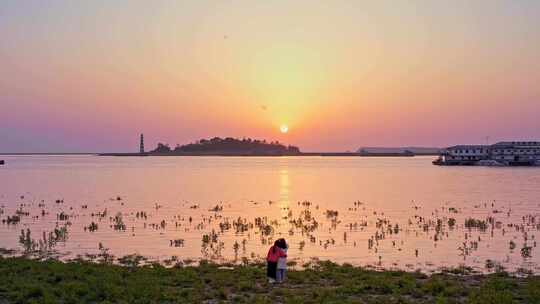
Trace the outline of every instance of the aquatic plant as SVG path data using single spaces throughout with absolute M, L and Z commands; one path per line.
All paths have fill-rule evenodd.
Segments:
M 337 217 L 339 213 L 337 210 L 326 210 L 326 212 L 325 213 L 327 218 L 330 219 Z
M 18 216 L 28 216 L 31 214 L 27 211 L 25 211 L 21 208 L 23 207 L 20 208 L 15 211 L 15 214 Z
M 19 238 L 19 242 L 22 246 L 24 250 L 25 253 L 29 253 L 36 250 L 37 245 L 35 242 L 31 237 L 31 233 L 30 229 L 27 229 L 25 233 L 25 230 L 21 230 L 21 234 Z
M 128 255 L 118 258 L 117 260 L 119 264 L 128 267 L 134 268 L 140 265 L 148 260 L 146 257 L 136 254 L 130 254 L 132 255 Z
M 223 210 L 223 206 L 221 205 L 217 205 L 213 207 L 214 208 L 209 209 L 209 211 L 218 212 Z
M 57 220 L 63 221 L 67 221 L 69 218 L 69 216 L 63 212 L 59 213 L 61 214 L 57 214 Z
M 99 258 L 99 262 L 105 264 L 112 264 L 114 261 L 114 255 L 113 255 L 109 253 L 110 249 L 106 247 L 100 242 L 99 242 L 98 246 L 98 250 L 101 252 L 98 255 Z
M 524 244 L 522 248 L 521 249 L 521 256 L 524 258 L 531 258 L 532 256 L 532 247 L 525 244 Z
M 28 254 L 37 252 L 41 255 L 45 256 L 51 253 L 58 242 L 66 242 L 68 235 L 67 225 L 62 227 L 57 227 L 54 231 L 47 233 L 43 230 L 42 239 L 37 241 L 32 238 L 30 229 L 21 230 L 21 234 L 19 238 L 19 242 L 23 248 L 25 254 Z
M 201 253 L 202 253 L 204 257 L 215 259 L 222 257 L 222 251 L 224 247 L 224 243 L 220 241 L 217 233 L 213 229 L 210 234 L 203 234 L 202 239 Z
M 183 239 L 173 239 L 175 240 L 170 240 L 170 244 L 171 248 L 172 246 L 177 247 L 183 247 L 185 242 L 185 240 Z
M 142 218 L 147 219 L 147 213 L 143 211 L 140 211 L 136 212 L 136 217 L 137 219 Z
M 240 246 L 238 242 L 236 240 L 234 244 L 233 243 L 233 248 L 235 256 L 235 260 L 237 260 L 238 256 L 238 254 Z
M 8 216 L 7 219 L 1 221 L 4 223 L 7 223 L 9 225 L 15 225 L 19 223 L 21 219 L 19 215 L 15 215 L 11 216 Z
M 90 225 L 86 227 L 86 226 L 84 227 L 85 231 L 87 230 L 91 232 L 94 232 L 98 230 L 98 224 L 92 221 Z
M 272 226 L 268 225 L 262 225 L 264 226 L 260 226 L 261 235 L 266 236 L 268 236 L 272 234 L 274 230 Z
M 126 230 L 126 226 L 123 221 L 123 218 L 122 213 L 118 212 L 113 219 L 113 226 L 114 230 L 119 231 L 124 231 Z
M 67 224 L 61 227 L 56 227 L 53 232 L 54 232 L 54 235 L 52 235 L 55 242 L 64 242 L 67 240 L 68 234 Z
M 487 222 L 483 220 L 471 218 L 467 218 L 465 221 L 465 227 L 469 229 L 476 228 L 482 231 L 483 231 L 487 230 L 488 226 Z

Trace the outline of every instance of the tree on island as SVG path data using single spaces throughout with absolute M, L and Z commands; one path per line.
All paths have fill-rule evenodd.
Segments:
M 154 153 L 170 153 L 171 151 L 170 147 L 166 144 L 158 143 L 157 148 L 154 150 L 150 152 Z
M 202 139 L 196 142 L 185 145 L 177 145 L 173 150 L 166 144 L 159 143 L 156 149 L 150 152 L 154 154 L 210 154 L 214 153 L 219 154 L 236 154 L 263 155 L 290 155 L 299 154 L 300 152 L 299 148 L 291 145 L 285 146 L 277 141 L 268 143 L 264 140 L 253 140 L 250 138 L 237 139 L 230 137 L 225 138 L 216 137 L 209 139 Z

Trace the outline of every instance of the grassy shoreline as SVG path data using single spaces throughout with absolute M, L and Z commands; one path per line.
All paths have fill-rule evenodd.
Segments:
M 460 274 L 449 272 L 427 276 L 418 272 L 379 271 L 328 262 L 318 262 L 302 270 L 289 270 L 287 283 L 279 285 L 268 285 L 265 276 L 265 266 L 261 264 L 229 267 L 204 262 L 199 265 L 176 268 L 167 268 L 157 265 L 127 267 L 103 263 L 76 261 L 66 263 L 55 260 L 40 261 L 18 257 L 0 257 L 0 303 L 540 303 L 540 276 L 520 278 L 503 273 L 484 275 Z

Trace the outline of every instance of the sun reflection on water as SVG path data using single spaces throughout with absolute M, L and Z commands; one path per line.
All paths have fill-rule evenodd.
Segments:
M 290 182 L 289 177 L 289 173 L 287 168 L 284 168 L 280 170 L 280 201 L 279 200 L 280 214 L 283 222 L 284 221 L 285 221 L 286 216 L 287 217 L 290 205 L 289 194 Z

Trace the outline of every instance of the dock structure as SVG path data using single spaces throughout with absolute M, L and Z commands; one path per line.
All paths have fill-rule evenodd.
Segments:
M 140 136 L 140 143 L 139 152 L 140 154 L 144 154 L 145 153 L 144 140 L 144 134 L 141 133 Z

